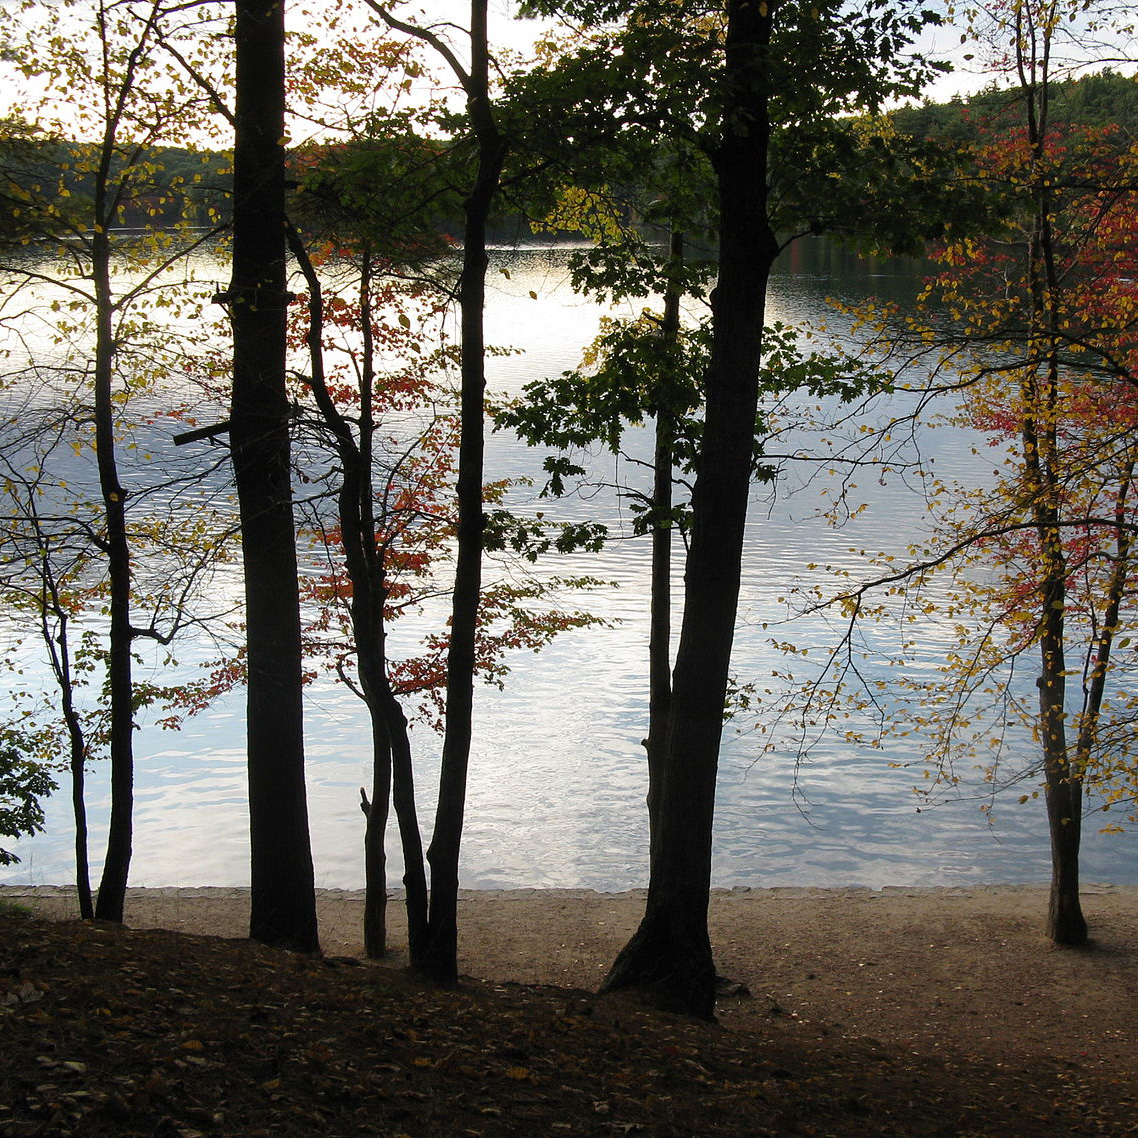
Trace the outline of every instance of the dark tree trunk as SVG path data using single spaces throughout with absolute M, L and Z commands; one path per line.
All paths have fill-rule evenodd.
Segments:
M 1079 865 L 1082 811 L 1082 773 L 1071 761 L 1067 729 L 1066 694 L 1066 587 L 1068 567 L 1060 524 L 1064 491 L 1057 481 L 1058 460 L 1057 412 L 1061 378 L 1060 298 L 1062 287 L 1055 262 L 1052 191 L 1046 180 L 1036 190 L 1034 222 L 1028 249 L 1028 280 L 1031 302 L 1031 323 L 1026 370 L 1021 389 L 1022 409 L 1021 438 L 1029 504 L 1040 547 L 1039 627 L 1040 671 L 1038 682 L 1040 725 L 1052 866 L 1047 928 L 1053 942 L 1070 945 L 1085 944 L 1088 932 L 1079 897 Z M 1027 135 L 1037 164 L 1047 164 L 1049 84 L 1046 73 L 1038 84 L 1021 70 L 1025 98 Z
M 122 922 L 132 850 L 133 827 L 134 707 L 131 652 L 134 633 L 131 622 L 132 567 L 126 515 L 126 492 L 121 484 L 117 464 L 113 388 L 117 348 L 114 325 L 116 307 L 111 285 L 111 233 L 125 186 L 116 167 L 119 132 L 136 73 L 149 48 L 159 15 L 157 6 L 146 16 L 118 77 L 109 70 L 103 72 L 105 100 L 98 164 L 94 173 L 91 248 L 91 276 L 95 307 L 96 331 L 93 381 L 97 471 L 103 504 L 103 531 L 99 544 L 108 561 L 109 613 L 107 683 L 110 719 L 111 804 L 106 855 L 94 909 L 95 919 Z M 103 48 L 107 47 L 105 13 L 99 12 L 97 24 Z
M 645 743 L 648 761 L 649 786 L 647 799 L 650 839 L 650 862 L 654 854 L 658 827 L 658 807 L 663 774 L 667 719 L 671 697 L 671 584 L 673 527 L 670 517 L 673 506 L 673 481 L 675 418 L 671 400 L 673 359 L 669 350 L 675 347 L 679 336 L 681 292 L 677 273 L 671 273 L 666 291 L 661 335 L 665 343 L 665 371 L 661 378 L 656 400 L 652 508 L 657 517 L 652 531 L 649 664 L 649 731 Z M 677 268 L 684 258 L 684 235 L 672 230 L 669 253 L 672 268 Z
M 75 830 L 76 891 L 81 920 L 94 919 L 94 907 L 90 879 L 88 847 L 88 828 L 85 798 L 85 764 L 87 756 L 86 742 L 78 712 L 74 705 L 70 683 L 70 670 L 69 665 L 62 675 L 62 706 L 69 737 L 72 812 Z M 60 637 L 67 639 L 66 625 L 61 624 Z
M 386 589 L 383 555 L 377 547 L 372 480 L 374 421 L 374 347 L 371 318 L 371 255 L 365 247 L 361 258 L 360 311 L 363 351 L 361 368 L 358 445 L 354 444 L 349 426 L 340 418 L 337 429 L 344 472 L 339 502 L 341 530 L 353 592 L 351 611 L 360 676 L 371 722 L 373 754 L 373 793 L 365 835 L 365 950 L 371 959 L 386 955 L 387 886 L 385 845 L 392 783 L 392 737 L 379 701 L 387 686 L 385 605 Z M 323 314 L 313 325 L 312 338 L 323 337 Z M 313 274 L 313 294 L 317 296 L 319 283 Z M 320 382 L 324 385 L 323 363 L 320 359 Z
M 364 844 L 365 852 L 365 892 L 363 924 L 365 953 L 369 959 L 381 959 L 387 953 L 386 934 L 387 887 L 385 842 L 391 787 L 391 752 L 383 726 L 372 714 L 373 776 L 371 800 L 361 787 L 362 808 L 366 819 Z
M 240 511 L 245 579 L 248 685 L 248 760 L 251 855 L 251 937 L 263 943 L 311 952 L 318 947 L 314 884 L 304 780 L 301 647 L 295 535 L 290 482 L 289 408 L 285 378 L 286 318 L 286 244 L 284 198 L 284 15 L 281 0 L 237 0 L 233 276 L 229 298 L 235 344 L 230 436 Z
M 422 842 L 415 801 L 412 754 L 406 716 L 384 673 L 367 698 L 374 730 L 381 730 L 387 748 L 385 769 L 381 769 L 377 751 L 375 795 L 390 792 L 399 830 L 404 866 L 405 907 L 407 919 L 409 956 L 413 962 L 423 954 L 428 928 L 428 892 Z M 368 892 L 365 902 L 365 917 L 379 902 L 372 897 L 372 889 L 380 887 L 378 873 L 369 877 Z M 373 836 L 370 817 L 368 842 L 380 840 Z M 379 782 L 386 777 L 386 789 Z
M 428 890 L 422 841 L 415 801 L 414 778 L 411 747 L 406 718 L 398 701 L 389 689 L 387 720 L 392 741 L 392 783 L 393 807 L 397 818 L 404 864 L 405 905 L 408 925 L 408 947 L 411 960 L 419 959 L 424 950 L 428 934 Z
M 85 800 L 85 748 L 81 747 L 77 755 L 73 748 L 70 766 L 72 810 L 75 828 L 74 844 L 76 867 L 76 884 L 77 900 L 81 919 L 90 920 L 94 918 L 94 907 L 91 887 L 88 851 L 88 827 Z
M 365 248 L 362 258 L 360 300 L 362 343 L 358 440 L 327 387 L 323 353 L 324 311 L 321 282 L 299 234 L 289 226 L 289 243 L 309 285 L 309 341 L 312 390 L 319 410 L 335 438 L 343 475 L 337 499 L 346 568 L 352 587 L 350 610 L 361 692 L 370 716 L 373 748 L 373 782 L 371 799 L 361 787 L 361 805 L 366 818 L 364 931 L 367 956 L 374 958 L 385 956 L 387 891 L 385 843 L 390 804 L 393 799 L 404 853 L 408 939 L 412 960 L 426 939 L 427 887 L 416 807 L 410 742 L 405 715 L 387 673 L 385 604 L 388 596 L 385 556 L 377 535 L 372 474 L 375 428 L 374 401 L 374 341 L 371 323 L 371 256 Z
M 85 798 L 85 767 L 87 748 L 81 718 L 75 705 L 71 663 L 71 649 L 68 613 L 61 602 L 49 558 L 45 554 L 42 567 L 45 595 L 41 632 L 60 691 L 62 714 L 68 734 L 72 813 L 75 830 L 76 891 L 81 920 L 94 919 L 94 904 L 90 881 L 87 816 Z M 49 612 L 55 614 L 56 628 L 51 628 Z
M 1052 872 L 1047 921 L 1047 933 L 1054 943 L 1064 945 L 1083 945 L 1088 940 L 1088 927 L 1081 909 L 1079 886 L 1080 875 L 1079 871 L 1081 795 L 1070 781 L 1065 786 L 1055 787 L 1052 780 L 1048 779 L 1045 790 L 1051 838 Z
M 364 916 L 365 950 L 370 958 L 379 958 L 386 954 L 386 856 L 384 847 L 390 802 L 394 804 L 405 868 L 403 879 L 408 930 L 408 951 L 413 962 L 422 954 L 427 937 L 428 895 L 421 836 L 415 803 L 412 757 L 406 717 L 384 673 L 379 681 L 365 686 L 365 698 L 371 719 L 373 736 L 373 787 L 371 800 L 364 794 L 362 803 L 367 822 L 365 837 L 365 901 Z
M 435 823 L 427 857 L 431 870 L 430 908 L 426 943 L 412 964 L 437 982 L 449 986 L 457 982 L 457 912 L 460 850 L 472 729 L 473 689 L 483 541 L 483 489 L 485 354 L 483 318 L 487 257 L 486 234 L 490 210 L 499 182 L 507 147 L 494 122 L 490 103 L 486 0 L 471 0 L 471 66 L 467 86 L 469 114 L 479 149 L 475 182 L 466 201 L 463 265 L 459 288 L 461 315 L 461 430 L 458 471 L 458 520 L 457 553 L 447 668 L 446 721 Z
M 1051 463 L 1040 461 L 1040 447 L 1050 450 L 1054 442 L 1047 427 L 1040 431 L 1036 417 L 1038 388 L 1033 382 L 1034 392 L 1027 397 L 1027 406 L 1033 410 L 1025 417 L 1023 436 L 1026 465 L 1034 492 L 1033 510 L 1041 549 L 1040 622 L 1040 674 L 1038 680 L 1040 731 L 1045 781 L 1045 797 L 1051 849 L 1052 873 L 1048 913 L 1048 935 L 1058 944 L 1083 944 L 1087 939 L 1087 926 L 1081 910 L 1079 891 L 1079 866 L 1082 808 L 1082 773 L 1073 766 L 1068 744 L 1066 705 L 1067 675 L 1065 645 L 1065 617 L 1067 562 L 1058 525 L 1057 488 L 1051 481 Z
M 321 414 L 334 436 L 343 474 L 337 501 L 346 568 L 353 588 L 350 610 L 362 696 L 369 711 L 373 745 L 373 782 L 371 799 L 361 787 L 361 805 L 366 818 L 364 931 L 367 956 L 374 958 L 385 956 L 387 891 L 385 842 L 390 802 L 394 802 L 404 857 L 408 939 L 412 960 L 426 939 L 427 887 L 415 800 L 410 742 L 405 715 L 387 673 L 385 604 L 388 596 L 385 556 L 378 539 L 372 474 L 375 428 L 374 393 L 374 341 L 371 322 L 371 255 L 365 248 L 361 264 L 360 313 L 362 345 L 358 439 L 337 406 L 327 386 L 323 355 L 324 311 L 321 282 L 299 234 L 289 226 L 289 243 L 309 285 L 309 342 L 312 391 Z
M 132 849 L 133 811 L 133 712 L 131 598 L 131 566 L 126 517 L 126 493 L 120 482 L 117 468 L 113 392 L 114 355 L 113 306 L 110 276 L 110 248 L 108 230 L 113 209 L 107 198 L 112 147 L 109 141 L 103 146 L 103 160 L 96 178 L 95 203 L 96 230 L 92 238 L 92 270 L 96 307 L 96 344 L 94 374 L 95 423 L 98 473 L 104 512 L 103 545 L 107 559 L 109 586 L 109 611 L 108 681 L 110 712 L 111 804 L 106 855 L 94 910 L 95 918 L 122 923 Z
M 685 607 L 674 675 L 659 808 L 659 826 L 645 915 L 637 932 L 615 960 L 603 989 L 634 989 L 663 1009 L 711 1018 L 714 1008 L 715 970 L 707 928 L 711 864 L 711 839 L 718 757 L 740 578 L 741 556 L 751 474 L 766 284 L 778 247 L 767 220 L 764 198 L 769 131 L 765 58 L 771 27 L 770 8 L 743 0 L 729 0 L 724 85 L 724 137 L 715 157 L 720 209 L 720 269 L 713 301 L 713 349 L 706 381 L 706 418 L 693 497 L 691 544 L 686 564 Z
M 393 797 L 405 864 L 404 879 L 409 951 L 413 957 L 426 937 L 427 889 L 421 837 L 415 803 L 410 741 L 405 715 L 388 677 L 385 605 L 388 593 L 386 555 L 379 543 L 374 511 L 373 464 L 375 425 L 374 402 L 374 344 L 371 319 L 371 256 L 365 249 L 361 272 L 360 310 L 363 346 L 357 476 L 350 488 L 354 501 L 346 493 L 341 496 L 341 530 L 356 533 L 355 556 L 348 561 L 354 584 L 353 618 L 361 676 L 377 745 L 375 769 L 375 794 L 383 794 L 382 825 L 374 835 L 369 817 L 369 841 L 381 849 L 368 855 L 377 863 L 382 856 L 383 873 L 374 872 L 369 879 L 366 904 L 367 911 L 386 907 L 385 842 L 389 800 Z M 346 472 L 353 456 L 344 455 Z
M 1041 741 L 1044 761 L 1045 797 L 1051 848 L 1052 872 L 1047 923 L 1049 936 L 1058 944 L 1083 944 L 1087 938 L 1087 926 L 1081 910 L 1079 891 L 1079 864 L 1082 806 L 1082 775 L 1070 761 L 1066 724 L 1066 672 L 1064 646 L 1065 558 L 1054 552 L 1062 545 L 1057 529 L 1041 527 L 1041 534 L 1052 548 L 1044 557 L 1050 564 L 1041 592 L 1042 624 L 1040 639 L 1041 669 L 1038 681 Z

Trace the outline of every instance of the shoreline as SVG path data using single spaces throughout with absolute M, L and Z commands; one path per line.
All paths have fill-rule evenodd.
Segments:
M 979 894 L 1046 894 L 1049 887 L 1045 882 L 978 883 L 949 885 L 742 886 L 712 886 L 711 897 L 763 897 L 792 899 L 849 896 L 967 897 Z M 600 890 L 584 887 L 522 887 L 460 888 L 459 900 L 493 899 L 497 900 L 615 898 L 647 898 L 647 887 L 611 890 Z M 198 899 L 208 901 L 237 899 L 248 896 L 251 887 L 244 885 L 226 886 L 205 885 L 201 886 L 128 886 L 127 897 L 138 900 L 168 898 Z M 74 897 L 75 886 L 71 884 L 0 884 L 0 899 L 29 899 L 54 900 Z M 1138 886 L 1108 882 L 1083 882 L 1080 887 L 1080 896 L 1089 897 L 1111 894 L 1132 895 L 1138 902 Z M 317 900 L 363 902 L 365 889 L 315 888 Z M 388 887 L 389 902 L 401 901 L 406 893 L 402 888 Z
M 773 1021 L 796 1034 L 887 1039 L 904 1047 L 989 1055 L 1001 1063 L 1020 1054 L 1081 1055 L 1080 1062 L 1138 1075 L 1138 1030 L 1132 1009 L 1138 996 L 1138 887 L 1087 883 L 1081 893 L 1094 944 L 1078 949 L 1057 948 L 1044 935 L 1048 887 L 1040 884 L 826 889 L 811 887 L 713 889 L 709 909 L 710 933 L 719 973 L 746 986 L 753 998 L 727 998 L 716 1009 L 720 1025 L 736 1030 L 769 1029 Z M 606 894 L 581 889 L 460 891 L 458 970 L 472 982 L 594 992 L 643 916 L 645 889 Z M 128 930 L 160 929 L 182 934 L 244 939 L 248 933 L 249 891 L 245 887 L 128 889 L 126 919 Z M 322 950 L 326 957 L 362 957 L 362 891 L 318 890 L 317 903 Z M 17 903 L 50 920 L 76 918 L 73 886 L 0 886 L 0 900 Z M 388 957 L 363 967 L 405 967 L 405 909 L 394 896 L 388 904 Z
M 1043 936 L 1049 886 L 1032 883 L 937 886 L 831 887 L 792 886 L 712 888 L 709 909 L 709 931 L 718 957 L 738 957 L 746 970 L 753 944 L 772 935 L 782 935 L 785 942 L 860 943 L 892 928 L 899 930 L 950 928 L 957 922 L 1000 925 L 1013 921 L 1018 933 L 1050 947 Z M 603 894 L 586 888 L 459 890 L 459 968 L 466 974 L 523 983 L 564 983 L 571 987 L 590 987 L 639 924 L 648 890 L 643 888 Z M 249 887 L 201 886 L 128 888 L 124 924 L 132 929 L 162 929 L 189 934 L 244 939 L 248 936 Z M 316 900 L 322 952 L 331 955 L 364 957 L 362 932 L 363 890 L 317 889 Z M 1133 928 L 1133 947 L 1138 951 L 1138 886 L 1087 882 L 1080 891 L 1093 936 L 1112 928 Z M 47 919 L 76 919 L 75 887 L 0 885 L 0 900 L 21 904 Z M 395 965 L 404 963 L 406 924 L 402 890 L 389 890 L 387 912 L 389 954 L 385 960 Z

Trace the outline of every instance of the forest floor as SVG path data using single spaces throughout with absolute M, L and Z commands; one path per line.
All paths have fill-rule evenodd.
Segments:
M 368 1134 L 417 1138 L 484 1135 L 819 1136 L 1042 1136 L 1138 1134 L 1138 904 L 1138 891 L 1108 891 L 1087 901 L 1100 930 L 1093 948 L 1077 951 L 1051 949 L 1038 933 L 1038 894 L 926 892 L 893 897 L 866 891 L 801 891 L 811 896 L 716 895 L 712 925 L 720 966 L 751 989 L 721 1000 L 717 1025 L 652 1012 L 625 998 L 597 997 L 563 984 L 560 949 L 589 970 L 625 935 L 639 901 L 606 895 L 538 895 L 469 904 L 463 926 L 486 947 L 489 979 L 464 978 L 459 990 L 444 992 L 422 985 L 395 963 L 371 964 L 350 955 L 298 956 L 229 937 L 41 919 L 0 896 L 0 1137 L 292 1138 Z M 527 937 L 531 915 L 546 914 Z M 559 984 L 535 982 L 543 970 Z

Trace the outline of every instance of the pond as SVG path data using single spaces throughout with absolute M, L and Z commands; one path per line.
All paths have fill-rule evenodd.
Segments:
M 608 626 L 566 634 L 541 654 L 517 654 L 504 690 L 479 687 L 462 864 L 463 886 L 472 888 L 581 887 L 613 891 L 647 884 L 646 766 L 645 762 L 648 547 L 645 539 L 624 539 L 597 555 L 570 555 L 549 571 L 587 574 L 617 583 L 575 601 L 606 619 Z M 879 747 L 859 746 L 822 732 L 804 755 L 789 730 L 767 751 L 753 721 L 773 714 L 778 692 L 726 728 L 721 759 L 713 873 L 716 886 L 950 885 L 1047 880 L 1048 854 L 1042 803 L 999 799 L 990 819 L 981 810 L 987 789 L 979 778 L 965 781 L 950 801 L 927 803 L 913 791 L 922 781 L 920 739 L 887 729 Z M 872 472 L 855 491 L 868 508 L 845 527 L 834 528 L 821 516 L 833 479 L 810 463 L 788 463 L 775 485 L 757 487 L 748 527 L 734 668 L 740 681 L 776 689 L 787 658 L 771 642 L 786 640 L 824 652 L 838 632 L 822 615 L 795 619 L 789 588 L 813 563 L 869 574 L 868 554 L 901 550 L 927 526 L 925 501 L 903 477 Z M 174 735 L 146 725 L 137 733 L 137 813 L 131 883 L 140 886 L 245 885 L 249 878 L 241 695 L 221 700 Z M 564 250 L 518 249 L 496 254 L 487 313 L 490 342 L 520 350 L 491 361 L 490 387 L 514 394 L 527 382 L 575 366 L 604 312 L 568 289 Z M 323 680 L 309 687 L 306 700 L 309 806 L 318 887 L 359 888 L 363 883 L 360 785 L 370 785 L 367 724 L 362 705 L 343 689 Z M 821 242 L 804 242 L 774 276 L 767 319 L 825 325 L 827 337 L 847 338 L 849 322 L 825 302 L 877 295 L 911 299 L 921 270 L 910 262 L 866 262 Z M 15 845 L 23 863 L 0 871 L 4 883 L 61 884 L 74 879 L 67 795 L 60 791 L 48 805 L 48 832 Z M 919 438 L 924 468 L 973 485 L 991 477 L 993 456 L 965 431 L 930 424 Z M 1092 817 L 1086 838 L 1085 879 L 1138 884 L 1138 851 L 1131 835 L 1102 836 Z M 502 433 L 491 436 L 487 476 L 540 476 L 541 454 Z M 564 515 L 627 521 L 627 508 L 612 490 L 601 488 L 551 507 Z M 417 726 L 412 738 L 421 763 L 418 798 L 428 836 L 439 743 L 429 728 Z M 106 767 L 98 764 L 90 777 L 91 849 L 96 881 L 107 805 Z M 952 631 L 932 619 L 920 629 L 930 681 Z M 637 473 L 599 454 L 591 460 L 599 482 Z M 872 647 L 888 648 L 899 632 L 885 625 L 866 631 Z M 393 884 L 401 874 L 395 833 L 388 840 Z M 628 440 L 633 453 L 648 453 L 648 430 Z M 806 446 L 806 436 L 791 434 L 779 444 L 787 452 Z

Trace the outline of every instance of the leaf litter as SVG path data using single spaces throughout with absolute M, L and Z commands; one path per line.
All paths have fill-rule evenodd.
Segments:
M 310 1138 L 316 1134 L 432 1138 L 553 1134 L 683 1136 L 977 1136 L 1132 1135 L 1138 1132 L 1135 1082 L 1123 1072 L 1086 1071 L 1044 1055 L 1006 1066 L 988 1057 L 941 1050 L 934 1054 L 837 1032 L 811 1038 L 788 1034 L 771 1004 L 768 1029 L 735 1030 L 659 1014 L 628 1000 L 545 986 L 495 985 L 466 979 L 455 992 L 430 988 L 403 971 L 353 960 L 300 956 L 238 940 L 2 915 L 0 925 L 0 1136 L 68 1138 Z

